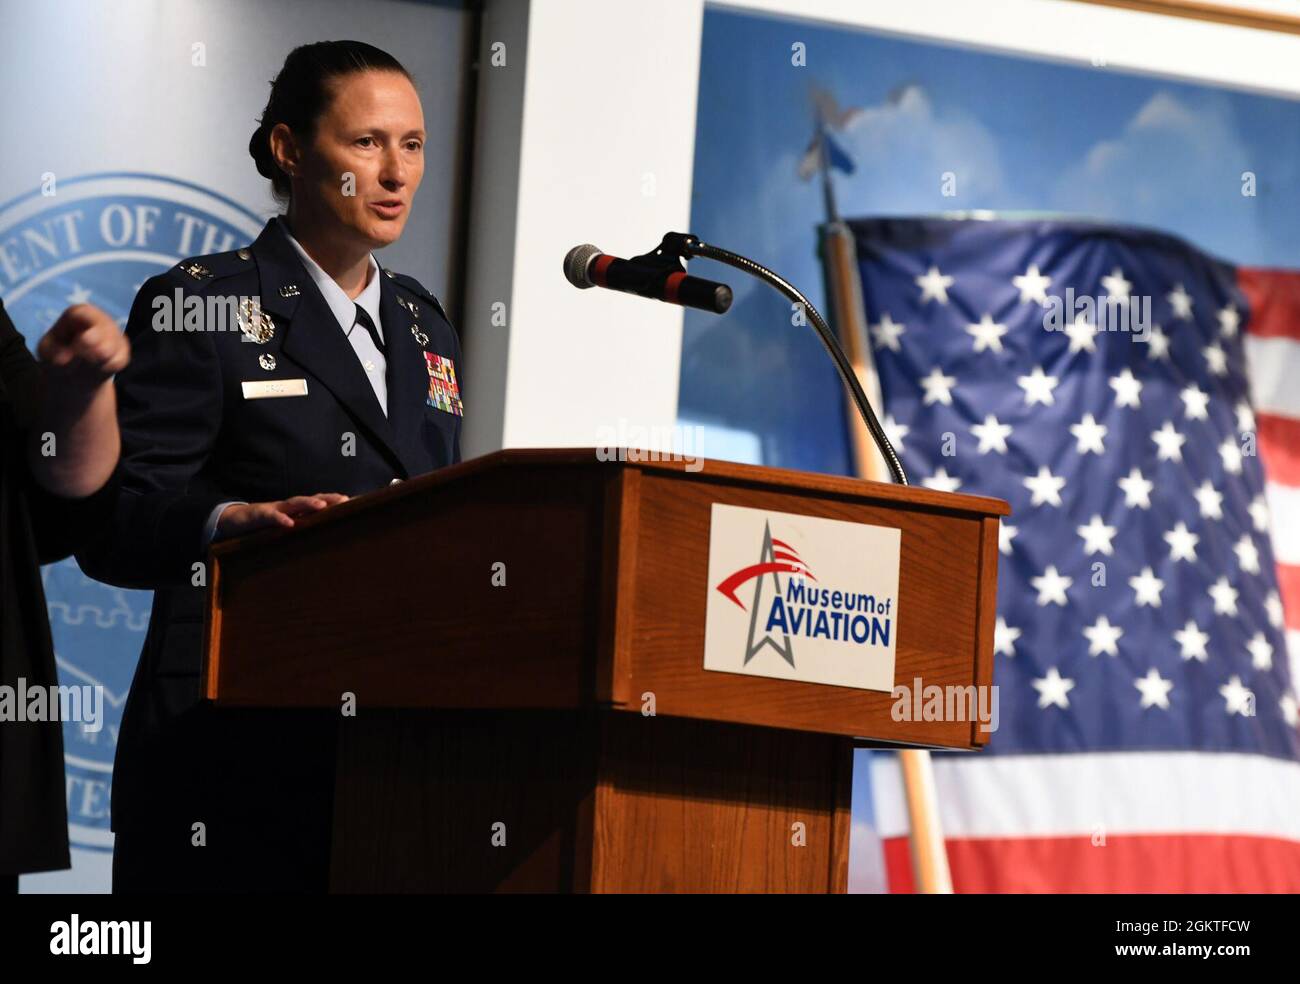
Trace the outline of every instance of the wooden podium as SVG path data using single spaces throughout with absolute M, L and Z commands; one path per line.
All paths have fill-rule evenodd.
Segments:
M 593 449 L 504 450 L 360 497 L 281 530 L 214 546 L 207 616 L 206 695 L 220 706 L 317 709 L 339 716 L 331 885 L 333 891 L 845 892 L 847 877 L 853 739 L 975 750 L 988 738 L 973 721 L 895 721 L 891 694 L 702 669 L 711 504 L 722 503 L 901 529 L 895 681 L 943 686 L 992 685 L 998 522 L 1010 509 L 999 500 L 724 462 L 601 461 Z

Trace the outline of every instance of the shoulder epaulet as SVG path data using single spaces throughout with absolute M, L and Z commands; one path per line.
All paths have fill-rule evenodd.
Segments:
M 382 271 L 397 285 L 401 287 L 432 304 L 441 316 L 450 323 L 450 321 L 438 299 L 419 282 L 413 277 L 386 268 Z
M 217 280 L 253 269 L 251 251 L 245 247 L 237 250 L 200 256 L 189 258 L 177 264 L 172 271 L 185 285 L 195 288 L 202 288 Z

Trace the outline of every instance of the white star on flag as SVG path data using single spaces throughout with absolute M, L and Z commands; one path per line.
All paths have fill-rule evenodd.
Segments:
M 1249 404 L 1243 400 L 1237 404 L 1235 409 L 1237 430 L 1241 433 L 1247 433 L 1255 431 L 1255 417 Z
M 945 468 L 940 467 L 933 475 L 924 479 L 922 483 L 924 487 L 943 492 L 957 492 L 961 485 L 960 479 L 947 473 Z
M 1161 677 L 1155 668 L 1151 668 L 1145 677 L 1135 679 L 1135 687 L 1141 692 L 1140 707 L 1145 708 L 1156 706 L 1165 709 L 1169 707 L 1168 695 L 1173 687 L 1173 682 Z
M 1126 301 L 1129 299 L 1132 283 L 1125 278 L 1120 268 L 1116 267 L 1110 275 L 1100 278 L 1100 282 L 1106 290 L 1108 298 L 1116 300 Z
M 1041 606 L 1052 604 L 1063 606 L 1067 604 L 1066 590 L 1074 583 L 1072 578 L 1062 576 L 1054 565 L 1048 567 L 1043 575 L 1031 579 L 1031 583 L 1038 592 L 1037 604 Z
M 1098 329 L 1081 314 L 1073 322 L 1064 328 L 1064 333 L 1070 338 L 1069 353 L 1073 354 L 1079 351 L 1096 352 L 1095 337 Z
M 1150 508 L 1150 492 L 1154 489 L 1154 484 L 1143 476 L 1139 469 L 1134 467 L 1126 477 L 1119 479 L 1118 484 L 1125 495 L 1125 505 L 1130 508 L 1135 507 L 1146 509 Z
M 1023 632 L 1018 628 L 1009 626 L 1002 617 L 998 615 L 995 626 L 995 636 L 994 643 L 995 653 L 1011 657 L 1015 657 L 1015 643 Z
M 953 284 L 954 280 L 953 276 L 944 276 L 937 267 L 931 266 L 926 274 L 913 278 L 922 291 L 919 303 L 923 304 L 930 299 L 935 299 L 941 304 L 948 304 L 947 288 Z
M 1028 405 L 1040 404 L 1049 405 L 1054 403 L 1053 391 L 1059 381 L 1056 376 L 1046 376 L 1041 366 L 1036 366 L 1030 375 L 1018 377 L 1017 383 L 1025 392 L 1025 400 Z
M 1244 686 L 1238 675 L 1233 675 L 1227 684 L 1220 687 L 1219 692 L 1225 699 L 1226 711 L 1229 715 L 1236 714 L 1248 717 L 1254 717 L 1254 693 Z
M 1273 647 L 1268 641 L 1262 632 L 1257 632 L 1251 639 L 1247 645 L 1247 649 L 1251 656 L 1253 668 L 1266 671 L 1272 668 Z
M 1096 622 L 1091 626 L 1084 626 L 1083 633 L 1089 642 L 1089 655 L 1096 656 L 1103 654 L 1118 656 L 1118 640 L 1123 634 L 1123 630 L 1117 626 L 1112 625 L 1104 614 L 1099 616 Z
M 1210 519 L 1222 519 L 1222 506 L 1223 495 L 1217 491 L 1208 479 L 1192 493 L 1197 501 L 1200 512 L 1203 518 Z
M 971 425 L 971 431 L 979 440 L 978 453 L 983 454 L 995 451 L 1004 455 L 1007 451 L 1006 438 L 1012 434 L 1012 426 L 999 423 L 995 416 L 990 414 L 986 416 L 982 424 Z
M 1010 555 L 1012 552 L 1012 541 L 1019 532 L 1018 527 L 1008 524 L 1004 519 L 999 526 L 999 552 L 1005 555 Z
M 1160 430 L 1152 433 L 1152 438 L 1158 446 L 1157 458 L 1162 461 L 1167 460 L 1182 461 L 1182 446 L 1185 442 L 1186 438 L 1175 430 L 1172 421 L 1167 421 Z
M 1066 478 L 1053 476 L 1046 466 L 1041 466 L 1037 475 L 1023 480 L 1023 484 L 1032 492 L 1031 505 L 1037 505 L 1048 504 L 1059 507 L 1062 503 L 1059 493 L 1066 483 Z
M 1067 694 L 1075 685 L 1073 680 L 1061 677 L 1057 669 L 1052 666 L 1045 677 L 1033 680 L 1032 685 L 1039 693 L 1038 708 L 1046 708 L 1053 705 L 1063 708 L 1068 708 L 1069 702 Z
M 1231 474 L 1240 474 L 1242 470 L 1242 453 L 1232 437 L 1227 437 L 1218 449 L 1225 471 Z
M 986 313 L 978 323 L 968 323 L 967 332 L 972 335 L 974 352 L 978 353 L 987 350 L 1003 352 L 1001 337 L 1007 333 L 1007 326 L 993 321 L 991 315 Z
M 1076 438 L 1078 454 L 1095 453 L 1099 455 L 1104 454 L 1103 439 L 1108 431 L 1106 426 L 1098 424 L 1093 415 L 1089 413 L 1084 415 L 1079 423 L 1070 426 L 1071 434 Z
M 1265 600 L 1265 608 L 1270 625 L 1279 629 L 1283 628 L 1284 622 L 1284 612 L 1279 593 L 1275 591 L 1270 591 Z M 1293 676 L 1294 683 L 1297 676 Z
M 1217 343 L 1213 343 L 1202 350 L 1207 364 L 1207 369 L 1212 375 L 1223 376 L 1228 373 L 1227 356 L 1224 350 Z
M 1201 662 L 1207 661 L 1208 655 L 1206 645 L 1209 639 L 1208 633 L 1202 632 L 1193 620 L 1188 620 L 1184 628 L 1173 634 L 1180 647 L 1182 659 L 1187 660 L 1195 659 Z
M 1207 590 L 1214 603 L 1215 614 L 1236 616 L 1238 610 L 1237 601 L 1239 592 L 1229 584 L 1227 578 L 1223 575 Z
M 1248 509 L 1253 525 L 1258 532 L 1265 533 L 1269 531 L 1270 517 L 1268 505 L 1263 496 L 1256 496 L 1252 501 Z
M 1194 384 L 1191 384 L 1180 392 L 1180 397 L 1184 404 L 1185 416 L 1189 419 L 1208 419 L 1207 411 L 1209 400 L 1209 395 Z
M 911 427 L 896 421 L 892 414 L 887 414 L 882 422 L 882 426 L 890 443 L 898 453 L 902 454 L 905 450 L 903 442 Z
M 1140 407 L 1140 394 L 1143 384 L 1135 377 L 1130 369 L 1126 367 L 1119 375 L 1110 378 L 1109 384 L 1116 394 L 1116 407 Z
M 881 315 L 881 320 L 870 329 L 875 340 L 877 347 L 884 348 L 897 352 L 901 349 L 899 339 L 905 330 L 905 326 L 894 322 L 886 311 Z
M 1170 559 L 1175 562 L 1183 560 L 1195 563 L 1196 559 L 1195 548 L 1200 539 L 1198 535 L 1190 532 L 1184 521 L 1179 521 L 1173 529 L 1165 533 L 1164 537 L 1170 548 Z
M 1192 299 L 1185 289 L 1182 283 L 1178 283 L 1171 293 L 1167 295 L 1167 299 L 1174 310 L 1175 317 L 1183 319 L 1190 319 L 1192 315 Z
M 1287 693 L 1280 699 L 1279 704 L 1284 718 L 1291 727 L 1300 727 L 1300 703 L 1293 694 Z
M 1240 315 L 1235 306 L 1231 304 L 1217 312 L 1221 335 L 1226 338 L 1234 337 L 1237 333 L 1240 325 Z
M 1032 302 L 1045 306 L 1049 304 L 1046 289 L 1051 285 L 1051 278 L 1041 274 L 1037 265 L 1030 265 L 1025 274 L 1011 278 L 1013 285 L 1019 290 L 1021 303 Z
M 1164 582 L 1156 577 L 1151 567 L 1147 566 L 1143 568 L 1140 574 L 1129 579 L 1129 585 L 1134 589 L 1136 605 L 1140 607 L 1150 606 L 1159 608 L 1161 604 L 1160 593 L 1164 586 Z
M 1167 359 L 1170 345 L 1170 340 L 1159 325 L 1153 325 L 1147 334 L 1148 359 L 1158 360 Z
M 1087 526 L 1078 526 L 1076 530 L 1079 536 L 1084 539 L 1084 549 L 1086 556 L 1098 552 L 1108 556 L 1113 554 L 1113 548 L 1111 542 L 1117 532 L 1117 528 L 1105 525 L 1100 515 L 1094 515 Z
M 956 377 L 946 376 L 939 367 L 935 367 L 928 376 L 920 380 L 921 384 L 925 391 L 923 405 L 929 405 L 937 402 L 946 405 L 952 405 L 951 389 L 956 385 Z

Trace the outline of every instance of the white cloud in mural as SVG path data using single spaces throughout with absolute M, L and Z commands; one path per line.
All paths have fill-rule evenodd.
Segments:
M 882 102 L 849 112 L 839 138 L 857 166 L 856 174 L 838 178 L 846 211 L 853 213 L 854 189 L 860 187 L 875 201 L 889 201 L 889 212 L 930 212 L 982 207 L 995 200 L 1000 208 L 1017 207 L 1010 199 L 1005 170 L 993 133 L 980 121 L 960 111 L 938 112 L 928 92 L 921 85 L 909 84 L 898 88 Z M 942 194 L 944 174 L 955 175 L 955 196 Z
M 1158 219 L 1167 227 L 1171 217 L 1196 215 L 1224 233 L 1237 229 L 1244 233 L 1253 217 L 1241 194 L 1241 174 L 1252 165 L 1223 102 L 1209 101 L 1194 108 L 1167 91 L 1154 93 L 1113 137 L 1097 142 L 1083 152 L 1078 163 L 1060 176 L 1053 191 L 1051 206 L 1059 210 L 1143 225 Z

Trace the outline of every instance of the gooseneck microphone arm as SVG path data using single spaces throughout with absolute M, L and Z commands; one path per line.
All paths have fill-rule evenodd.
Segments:
M 808 299 L 796 288 L 773 271 L 743 256 L 703 242 L 691 234 L 667 233 L 655 253 L 669 253 L 685 259 L 698 256 L 726 264 L 761 279 L 807 312 L 822 344 L 834 362 L 843 381 L 851 393 L 857 409 L 882 456 L 895 482 L 905 486 L 909 484 L 900 460 L 870 404 L 853 368 L 828 324 Z

